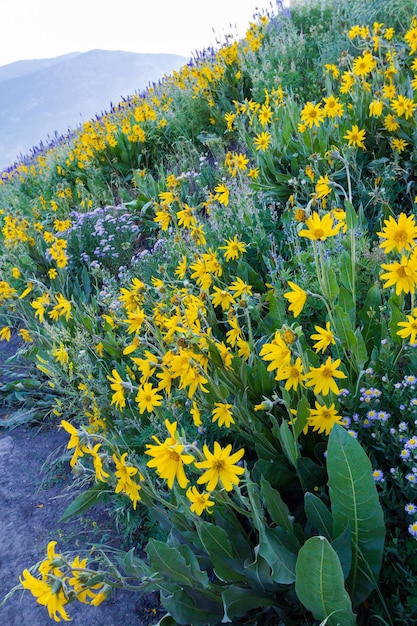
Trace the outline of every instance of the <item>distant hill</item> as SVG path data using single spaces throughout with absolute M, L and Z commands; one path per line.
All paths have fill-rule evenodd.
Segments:
M 116 104 L 123 98 L 138 92 L 184 65 L 189 60 L 182 56 L 165 54 L 142 54 L 119 51 L 93 50 L 85 53 L 76 52 L 49 59 L 21 61 L 0 67 L 0 171 L 11 165 L 22 156 L 29 154 L 32 147 L 45 143 L 56 134 L 60 135 L 102 112 L 110 110 L 112 103 Z

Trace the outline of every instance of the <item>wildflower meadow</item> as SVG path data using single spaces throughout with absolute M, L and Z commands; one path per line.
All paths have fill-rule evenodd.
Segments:
M 125 549 L 111 549 L 103 542 L 87 553 L 65 553 L 51 540 L 41 563 L 28 563 L 19 580 L 10 580 L 10 594 L 25 588 L 55 621 L 70 621 L 72 602 L 100 605 L 117 586 L 139 593 L 158 591 L 164 614 L 158 626 L 230 624 L 300 626 L 409 625 L 417 622 L 417 220 L 417 8 L 413 0 L 302 0 L 286 8 L 278 1 L 269 14 L 256 15 L 242 40 L 229 40 L 201 53 L 181 69 L 4 171 L 0 180 L 0 340 L 19 335 L 18 359 L 27 364 L 26 375 L 0 389 L 2 401 L 14 407 L 5 428 L 29 422 L 67 431 L 66 460 L 83 489 L 66 510 L 64 521 L 105 501 L 124 540 Z

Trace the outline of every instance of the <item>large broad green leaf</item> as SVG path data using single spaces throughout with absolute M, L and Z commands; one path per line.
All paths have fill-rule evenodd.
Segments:
M 220 527 L 205 521 L 201 521 L 197 527 L 199 537 L 213 564 L 213 568 L 218 578 L 225 582 L 242 581 L 242 575 L 235 570 L 231 564 L 236 557 L 226 531 Z
M 295 535 L 279 527 L 269 528 L 266 521 L 258 489 L 256 485 L 249 480 L 248 483 L 248 494 L 252 509 L 252 517 L 253 523 L 259 534 L 259 543 L 258 552 L 261 557 L 265 559 L 271 568 L 271 577 L 274 582 L 282 584 L 291 584 L 295 579 L 295 568 L 296 556 L 299 546 L 298 541 Z
M 352 542 L 352 563 L 347 583 L 352 599 L 354 607 L 366 598 L 375 587 L 382 561 L 385 533 L 384 519 L 372 473 L 371 464 L 365 452 L 360 445 L 343 427 L 336 424 L 330 432 L 327 456 L 328 481 L 334 525 L 333 534 L 336 538 L 343 533 L 349 523 Z
M 296 552 L 290 550 L 296 547 L 287 543 L 288 537 L 283 538 L 279 531 L 282 530 L 277 527 L 272 529 L 264 526 L 260 531 L 259 555 L 267 561 L 271 568 L 271 577 L 274 582 L 282 584 L 291 584 L 295 579 Z
M 325 536 L 330 542 L 332 539 L 333 525 L 333 521 L 331 513 L 321 499 L 315 495 L 307 491 L 304 498 L 305 513 L 309 522 L 318 533 Z
M 161 593 L 161 600 L 164 607 L 172 616 L 175 620 L 175 624 L 201 626 L 215 625 L 220 623 L 224 614 L 220 594 L 218 602 L 214 601 L 212 592 L 211 599 L 191 589 L 185 590 L 178 587 L 172 594 Z
M 192 587 L 207 587 L 208 582 L 206 573 L 197 569 L 194 561 L 188 563 L 187 558 L 188 554 L 182 553 L 175 547 L 171 547 L 163 542 L 152 539 L 148 542 L 147 552 L 152 569 L 170 582 L 178 583 L 182 586 Z
M 350 572 L 352 560 L 352 543 L 349 523 L 344 532 L 332 541 L 331 544 L 337 554 L 342 567 L 343 572 L 345 580 L 347 579 Z
M 348 314 L 339 306 L 334 307 L 334 317 L 335 327 L 336 333 L 343 347 L 347 350 L 351 351 L 353 346 L 355 346 L 357 342 L 357 339 L 352 328 L 351 321 Z
M 124 572 L 129 576 L 134 576 L 138 580 L 146 576 L 150 576 L 152 572 L 148 565 L 140 558 L 135 555 L 135 548 L 133 548 L 125 553 L 122 563 Z
M 327 475 L 326 469 L 308 457 L 299 457 L 297 460 L 297 473 L 304 490 L 310 491 L 317 490 L 317 488 L 326 485 Z
M 255 608 L 267 606 L 271 606 L 278 604 L 274 601 L 272 596 L 263 595 L 259 595 L 252 589 L 246 589 L 235 585 L 231 585 L 222 592 L 222 596 L 224 607 L 224 615 L 221 623 L 233 623 L 232 618 L 238 618 L 246 615 L 247 612 Z
M 290 532 L 293 532 L 293 521 L 294 519 L 291 515 L 288 506 L 283 501 L 279 492 L 273 488 L 267 480 L 263 477 L 261 477 L 260 485 L 261 489 L 261 493 L 265 507 L 274 523 L 278 526 Z
M 216 504 L 213 517 L 216 525 L 226 531 L 228 540 L 229 540 L 233 551 L 237 558 L 243 560 L 252 558 L 252 547 L 247 537 L 246 532 L 237 516 L 230 507 L 219 504 Z
M 319 536 L 308 539 L 299 552 L 296 567 L 296 576 L 295 589 L 300 602 L 310 611 L 316 619 L 321 620 L 327 619 L 326 623 L 332 626 L 354 626 L 356 622 L 349 596 L 344 586 L 344 579 L 341 564 L 335 551 L 325 537 Z
M 175 620 L 170 614 L 165 614 L 159 621 L 155 626 L 177 626 L 177 622 Z

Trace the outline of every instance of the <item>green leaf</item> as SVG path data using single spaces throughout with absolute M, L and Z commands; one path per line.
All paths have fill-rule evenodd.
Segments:
M 293 551 L 298 551 L 297 541 L 294 535 L 292 542 L 290 533 L 278 527 L 272 529 L 268 527 L 266 522 L 258 488 L 249 478 L 247 485 L 248 485 L 248 494 L 252 508 L 253 523 L 259 534 L 259 555 L 265 559 L 271 568 L 271 577 L 274 582 L 282 584 L 291 584 L 295 579 L 295 570 L 296 554 L 287 548 L 292 546 Z M 280 531 L 286 534 L 284 538 Z
M 165 614 L 158 622 L 155 626 L 178 626 L 178 625 L 175 619 L 169 614 Z
M 207 586 L 207 574 L 202 572 L 198 575 L 196 568 L 191 566 L 186 560 L 178 548 L 169 546 L 165 543 L 151 538 L 147 546 L 147 552 L 152 569 L 170 582 L 174 582 L 192 588 L 196 586 Z
M 318 487 L 325 485 L 327 478 L 327 474 L 326 470 L 323 466 L 319 465 L 310 458 L 308 457 L 299 457 L 297 460 L 297 472 L 302 486 L 305 491 L 314 491 Z
M 297 459 L 300 453 L 298 447 L 297 442 L 287 422 L 283 421 L 280 426 L 278 432 L 281 445 L 286 456 L 292 465 L 296 468 Z
M 346 223 L 349 230 L 355 229 L 358 225 L 358 217 L 356 213 L 355 209 L 353 205 L 350 201 L 346 200 L 345 201 L 344 206 L 345 204 L 346 219 Z
M 375 346 L 380 344 L 381 338 L 380 309 L 382 303 L 381 290 L 379 284 L 373 284 L 369 290 L 363 306 L 358 312 L 358 316 L 362 323 L 363 324 L 362 335 L 366 343 L 369 354 Z
M 293 519 L 287 506 L 283 501 L 279 492 L 273 488 L 267 480 L 263 477 L 261 477 L 260 485 L 261 487 L 261 494 L 263 498 L 265 507 L 274 523 L 278 526 L 290 532 L 293 532 Z
M 375 588 L 381 565 L 384 545 L 385 531 L 383 514 L 375 484 L 372 475 L 372 466 L 365 452 L 357 441 L 341 426 L 336 424 L 330 432 L 327 456 L 328 481 L 334 524 L 334 536 L 339 536 L 349 523 L 352 540 L 352 564 L 350 574 L 347 581 L 354 607 L 367 598 L 371 591 Z
M 317 531 L 320 535 L 324 535 L 330 542 L 332 539 L 332 535 L 333 521 L 331 513 L 321 499 L 315 495 L 307 491 L 304 498 L 305 513 L 309 522 Z
M 79 515 L 104 499 L 105 498 L 108 487 L 105 482 L 100 482 L 78 496 L 67 508 L 59 519 L 60 522 L 67 521 L 72 517 Z
M 362 370 L 369 357 L 368 356 L 367 348 L 365 343 L 361 332 L 359 328 L 356 328 L 355 333 L 356 342 L 352 346 L 351 352 L 355 360 L 356 366 L 358 372 Z
M 218 578 L 225 582 L 233 582 L 242 580 L 242 575 L 237 572 L 230 564 L 236 557 L 234 553 L 226 531 L 220 527 L 205 521 L 201 521 L 197 527 L 199 537 L 213 564 L 213 568 Z
M 133 576 L 139 581 L 142 577 L 148 577 L 152 572 L 148 565 L 140 558 L 135 555 L 135 548 L 133 548 L 124 554 L 122 565 L 123 563 L 123 571 L 129 576 Z
M 269 596 L 257 595 L 253 589 L 247 589 L 233 585 L 232 585 L 222 592 L 222 596 L 224 607 L 224 616 L 221 623 L 232 623 L 231 618 L 238 618 L 246 615 L 246 613 L 253 609 L 260 607 L 279 605 Z
M 244 560 L 252 557 L 252 547 L 247 537 L 247 535 L 239 519 L 230 507 L 219 504 L 216 504 L 214 512 L 214 519 L 217 526 L 223 528 L 226 532 L 232 548 L 232 552 L 240 559 Z
M 351 351 L 355 345 L 357 341 L 356 337 L 352 329 L 351 322 L 349 315 L 339 306 L 334 307 L 334 317 L 336 334 L 340 341 L 343 347 L 347 350 Z
M 189 589 L 185 590 L 178 588 L 171 594 L 161 593 L 161 600 L 163 605 L 169 612 L 175 620 L 176 624 L 199 626 L 215 625 L 220 623 L 224 613 L 220 598 L 218 603 L 209 599 L 202 594 Z
M 179 544 L 177 547 L 178 551 L 182 556 L 189 567 L 190 567 L 193 580 L 204 588 L 207 588 L 209 581 L 207 573 L 205 571 L 201 571 L 199 563 L 197 558 L 194 553 L 191 549 L 188 544 Z
M 343 251 L 339 257 L 339 261 L 340 273 L 341 281 L 346 290 L 352 294 L 353 290 L 353 285 L 354 283 L 352 273 L 352 264 L 350 255 L 347 251 Z
M 355 319 L 357 311 L 352 295 L 351 291 L 347 289 L 342 285 L 339 290 L 338 303 L 341 309 L 347 313 L 350 321 L 351 327 L 355 324 Z
M 246 584 L 251 583 L 253 589 L 258 589 L 264 592 L 267 588 L 271 589 L 275 589 L 275 584 L 271 576 L 271 568 L 267 561 L 257 553 L 252 559 L 247 559 L 243 564 L 243 568 L 241 564 L 236 564 L 238 571 L 241 572 L 246 582 Z
M 295 568 L 297 556 L 287 548 L 287 541 L 281 537 L 279 531 L 282 530 L 277 527 L 272 529 L 265 526 L 259 530 L 260 535 L 259 554 L 267 561 L 271 568 L 271 575 L 274 582 L 281 584 L 291 584 L 295 579 Z
M 299 552 L 296 567 L 296 574 L 295 591 L 301 603 L 310 611 L 317 620 L 327 619 L 330 626 L 354 626 L 356 622 L 349 596 L 344 586 L 344 580 L 342 568 L 337 555 L 335 551 L 325 537 L 319 536 L 308 539 Z
M 329 301 L 334 301 L 339 293 L 339 288 L 335 274 L 329 264 L 326 264 L 324 268 L 323 275 L 323 291 L 325 295 Z
M 350 572 L 352 561 L 352 544 L 350 528 L 349 523 L 344 532 L 340 535 L 331 543 L 339 558 L 342 568 L 345 580 L 347 579 Z
M 392 339 L 395 343 L 399 343 L 403 340 L 397 335 L 398 327 L 398 323 L 404 320 L 404 315 L 401 308 L 399 298 L 397 295 L 393 295 L 388 301 L 389 308 L 391 313 L 389 325 Z

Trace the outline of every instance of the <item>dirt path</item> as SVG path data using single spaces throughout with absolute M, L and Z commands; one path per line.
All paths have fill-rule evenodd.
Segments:
M 5 431 L 0 428 L 0 604 L 8 591 L 16 585 L 23 570 L 43 559 L 48 541 L 58 540 L 57 551 L 77 550 L 97 541 L 103 532 L 108 531 L 109 543 L 115 545 L 117 538 L 112 522 L 104 506 L 92 509 L 79 519 L 65 523 L 59 522 L 59 518 L 74 497 L 74 492 L 65 488 L 72 479 L 68 464 L 62 464 L 50 474 L 41 468 L 49 458 L 62 452 L 68 441 L 67 433 L 60 428 L 19 427 L 10 431 Z M 131 592 L 117 591 L 112 598 L 97 607 L 74 603 L 68 606 L 68 613 L 73 619 L 71 623 L 75 626 L 144 626 L 157 623 L 161 615 L 156 596 L 140 597 Z M 0 609 L 0 624 L 6 626 L 49 626 L 55 622 L 49 618 L 46 608 L 39 605 L 29 591 L 18 591 Z M 0 352 L 0 379 L 4 355 Z

